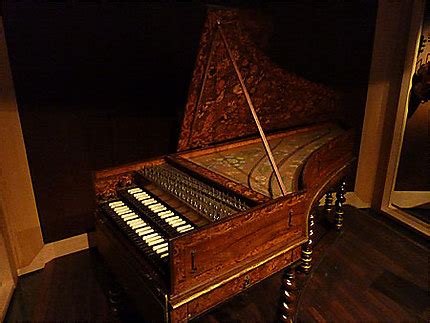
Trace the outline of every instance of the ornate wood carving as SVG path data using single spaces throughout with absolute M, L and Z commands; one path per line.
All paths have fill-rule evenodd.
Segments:
M 100 202 L 115 198 L 117 197 L 117 189 L 131 185 L 133 182 L 133 172 L 125 173 L 113 176 L 108 177 L 95 181 L 95 190 L 96 198 L 97 202 Z
M 261 17 L 255 17 L 251 12 L 228 9 L 210 9 L 200 42 L 200 47 L 186 105 L 178 146 L 179 151 L 252 135 L 258 133 L 247 105 L 246 100 L 229 57 L 216 26 L 216 21 L 220 19 L 228 42 L 247 87 L 264 130 L 271 131 L 328 120 L 336 112 L 338 99 L 334 91 L 322 85 L 316 84 L 285 71 L 272 62 L 255 42 L 255 39 L 267 38 L 267 24 L 261 23 Z

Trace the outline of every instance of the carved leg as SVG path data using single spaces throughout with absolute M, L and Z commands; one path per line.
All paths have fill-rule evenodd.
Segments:
M 109 307 L 111 311 L 115 316 L 119 316 L 123 306 L 122 293 L 120 289 L 116 287 L 112 287 L 108 292 L 108 295 Z
M 285 275 L 282 282 L 281 293 L 282 291 L 281 299 L 281 303 L 280 316 L 281 322 L 293 322 L 294 313 L 295 309 L 295 303 L 297 298 L 296 291 L 297 293 L 297 288 L 295 274 L 295 269 L 290 267 L 286 270 Z
M 309 273 L 312 265 L 312 256 L 313 250 L 312 250 L 314 230 L 314 214 L 311 212 L 309 216 L 308 229 L 308 236 L 309 238 L 306 244 L 302 246 L 301 259 L 301 263 L 300 267 L 302 272 L 307 273 L 305 274 Z
M 325 196 L 325 200 L 324 211 L 327 217 L 331 212 L 333 207 L 333 198 L 331 190 L 330 192 L 327 192 Z
M 342 181 L 336 193 L 335 212 L 334 221 L 335 227 L 337 230 L 341 230 L 343 225 L 343 221 L 344 215 L 343 205 L 345 201 L 346 200 L 344 195 L 345 193 L 345 185 L 346 185 L 345 181 Z

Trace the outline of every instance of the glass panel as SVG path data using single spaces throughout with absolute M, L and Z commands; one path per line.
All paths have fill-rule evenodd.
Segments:
M 407 111 L 407 116 L 401 151 L 394 188 L 391 197 L 391 205 L 406 212 L 415 219 L 428 225 L 430 212 L 430 95 L 430 15 L 428 5 L 423 20 L 416 62 L 414 69 Z

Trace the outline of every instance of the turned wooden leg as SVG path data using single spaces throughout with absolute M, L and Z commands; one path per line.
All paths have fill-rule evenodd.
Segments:
M 344 214 L 343 205 L 346 199 L 345 198 L 345 185 L 346 185 L 345 181 L 342 181 L 336 193 L 336 198 L 335 207 L 334 211 L 335 211 L 334 221 L 335 227 L 337 230 L 341 230 L 343 225 Z
M 314 228 L 315 223 L 314 220 L 314 214 L 310 213 L 309 217 L 308 228 L 308 236 L 309 238 L 305 245 L 303 245 L 301 255 L 301 263 L 300 267 L 301 271 L 305 273 L 309 273 L 312 265 L 313 242 Z
M 111 311 L 115 316 L 119 316 L 120 312 L 123 307 L 123 303 L 122 294 L 121 290 L 115 287 L 114 287 L 110 289 L 109 288 L 108 295 L 109 307 Z
M 295 273 L 295 269 L 291 268 L 286 269 L 285 276 L 282 281 L 281 294 L 281 301 L 280 318 L 281 322 L 293 322 L 293 320 L 295 309 L 295 304 L 297 297 L 297 289 Z
M 331 191 L 326 193 L 325 197 L 324 212 L 327 217 L 331 212 L 333 207 L 333 198 L 332 193 Z

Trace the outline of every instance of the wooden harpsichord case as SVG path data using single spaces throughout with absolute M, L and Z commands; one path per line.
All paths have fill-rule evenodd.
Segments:
M 181 129 L 177 153 L 133 164 L 96 172 L 95 177 L 95 190 L 98 203 L 96 227 L 97 247 L 135 305 L 149 321 L 184 321 L 195 317 L 267 277 L 301 259 L 305 272 L 310 266 L 311 245 L 309 237 L 310 213 L 321 197 L 339 184 L 353 166 L 353 131 L 346 130 L 333 120 L 337 113 L 338 101 L 335 93 L 326 87 L 309 81 L 287 72 L 272 62 L 261 49 L 267 25 L 261 17 L 253 16 L 251 12 L 232 9 L 208 9 Z M 281 190 L 249 106 L 254 108 L 262 129 L 266 134 L 270 152 L 278 169 L 285 192 Z M 341 227 L 343 195 L 338 193 L 336 225 Z

